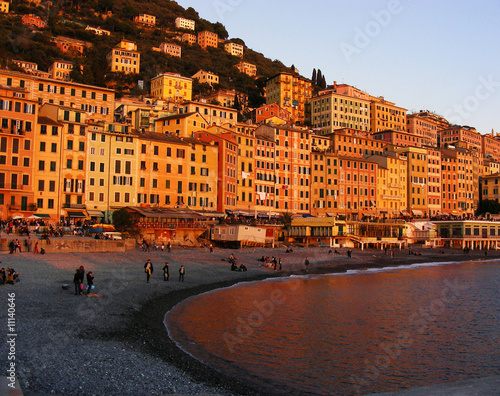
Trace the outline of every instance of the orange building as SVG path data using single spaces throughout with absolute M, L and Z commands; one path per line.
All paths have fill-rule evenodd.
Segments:
M 156 16 L 147 14 L 141 14 L 139 15 L 134 17 L 134 23 L 140 24 L 148 27 L 152 27 L 156 26 Z
M 45 21 L 44 21 L 40 18 L 32 14 L 24 14 L 22 17 L 22 24 L 25 25 L 36 27 L 40 29 L 47 27 L 47 25 Z
M 387 130 L 392 130 L 400 132 L 406 131 L 406 109 L 397 106 L 392 102 L 387 101 L 382 97 L 375 97 L 371 96 L 370 116 L 371 118 L 371 132 L 374 133 Z
M 420 111 L 419 113 L 409 114 L 407 116 L 407 132 L 411 135 L 421 136 L 421 145 L 428 146 L 437 147 L 438 143 L 438 131 L 449 127 L 449 124 L 446 119 L 433 113 L 426 111 Z
M 481 148 L 482 146 L 482 157 L 496 162 L 500 162 L 500 138 L 499 134 L 495 134 L 492 130 L 492 134 L 481 135 L 482 141 Z
M 266 104 L 275 103 L 286 110 L 291 111 L 291 123 L 304 123 L 306 115 L 305 110 L 306 102 L 311 99 L 312 94 L 311 81 L 301 76 L 286 72 L 282 72 L 268 79 L 266 86 L 267 88 L 267 93 Z
M 218 35 L 215 33 L 208 31 L 203 31 L 198 33 L 198 37 L 197 41 L 200 46 L 201 47 L 206 50 L 208 46 L 209 47 L 217 48 L 218 46 Z
M 238 150 L 237 135 L 233 133 L 227 133 L 223 132 L 217 134 L 205 131 L 195 133 L 194 137 L 204 142 L 215 145 L 218 150 L 218 160 L 217 183 L 217 204 L 216 208 L 217 212 L 234 211 L 237 203 L 238 159 Z M 216 126 L 212 131 L 217 132 Z
M 428 166 L 427 164 L 428 205 L 428 216 L 435 216 L 442 212 L 441 206 L 442 174 L 441 173 L 442 164 L 441 157 L 441 151 L 433 146 L 431 147 L 423 147 L 427 149 Z
M 480 153 L 482 152 L 482 138 L 480 133 L 476 131 L 476 129 L 472 127 L 462 126 L 454 126 L 449 128 L 445 129 L 439 131 L 440 146 L 443 147 L 446 145 L 455 145 L 460 142 L 465 143 L 467 146 L 469 148 Z
M 163 134 L 170 134 L 179 137 L 193 137 L 194 133 L 207 128 L 209 125 L 205 119 L 197 112 L 190 113 L 184 113 L 162 117 L 155 119 L 155 132 Z
M 406 132 L 390 130 L 381 131 L 372 133 L 372 138 L 378 141 L 386 142 L 386 144 L 390 144 L 399 147 L 422 147 L 423 144 L 429 140 L 418 135 L 412 134 Z
M 191 45 L 194 44 L 196 44 L 197 40 L 197 36 L 193 34 L 189 33 L 184 33 L 183 35 L 182 33 L 181 40 L 183 42 L 185 42 Z
M 464 148 L 457 147 L 455 148 L 441 148 L 442 160 L 442 170 L 441 174 L 442 180 L 442 212 L 456 216 L 473 216 L 479 202 L 479 162 L 478 153 L 473 150 L 469 150 Z
M 0 219 L 6 220 L 16 215 L 25 215 L 28 211 L 32 212 L 36 210 L 33 191 L 33 169 L 34 133 L 37 122 L 37 107 L 36 102 L 30 100 L 26 89 L 1 86 L 0 91 Z
M 252 111 L 252 118 L 255 123 L 260 123 L 270 118 L 277 117 L 281 119 L 288 124 L 290 120 L 291 115 L 289 111 L 282 108 L 276 103 L 270 103 L 272 104 L 262 106 Z
M 53 38 L 53 40 L 56 44 L 57 48 L 59 48 L 62 52 L 72 54 L 83 54 L 85 48 L 93 46 L 91 43 L 67 37 L 58 36 Z
M 218 197 L 218 172 L 217 157 L 221 148 L 193 138 L 179 138 L 168 135 L 147 132 L 139 135 L 139 153 L 137 157 L 138 164 L 137 205 L 144 206 L 187 207 L 196 210 L 215 210 Z

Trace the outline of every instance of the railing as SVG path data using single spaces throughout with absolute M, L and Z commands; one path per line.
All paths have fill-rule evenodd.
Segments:
M 207 228 L 207 224 L 201 223 L 187 223 L 183 222 L 175 223 L 141 223 L 137 223 L 137 224 L 139 228 L 143 228 L 168 229 L 182 229 L 180 228 L 189 229 L 202 229 Z
M 62 206 L 62 208 L 69 209 L 86 209 L 86 205 L 84 204 L 73 204 L 63 203 Z

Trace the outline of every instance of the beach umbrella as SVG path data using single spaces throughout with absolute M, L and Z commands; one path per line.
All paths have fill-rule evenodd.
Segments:
M 22 215 L 15 215 L 17 216 L 13 216 L 12 219 L 15 220 L 19 219 L 23 219 L 25 217 Z
M 39 217 L 34 214 L 26 218 L 29 219 L 41 219 L 41 217 Z

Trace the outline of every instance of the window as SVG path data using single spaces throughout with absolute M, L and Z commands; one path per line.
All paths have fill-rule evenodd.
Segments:
M 55 172 L 56 170 L 56 163 L 55 161 L 51 161 L 50 164 L 50 170 L 51 172 Z
M 72 140 L 68 140 L 67 143 L 67 149 L 69 150 L 73 150 L 73 142 Z
M 40 171 L 44 171 L 45 169 L 45 161 L 41 160 L 39 162 L 39 169 Z
M 100 166 L 100 170 L 98 171 L 103 172 L 105 171 L 105 165 L 104 163 L 100 163 L 99 166 Z

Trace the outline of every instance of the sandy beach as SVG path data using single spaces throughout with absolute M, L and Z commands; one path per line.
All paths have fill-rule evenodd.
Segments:
M 347 257 L 345 249 L 340 250 L 340 255 L 328 254 L 328 248 L 294 248 L 293 253 L 285 253 L 285 249 L 246 248 L 238 250 L 216 248 L 212 254 L 205 248 L 173 248 L 170 253 L 158 251 L 131 251 L 123 253 L 65 253 L 38 255 L 31 253 L 0 253 L 1 267 L 12 267 L 20 273 L 21 282 L 0 287 L 2 328 L 7 337 L 7 317 L 9 298 L 14 293 L 15 315 L 15 345 L 14 350 L 15 374 L 25 395 L 151 395 L 184 394 L 256 395 L 261 393 L 202 364 L 179 350 L 168 336 L 163 323 L 165 313 L 178 303 L 190 296 L 243 281 L 259 280 L 269 277 L 305 273 L 304 259 L 310 260 L 309 273 L 337 272 L 352 269 L 380 267 L 421 262 L 456 261 L 500 258 L 500 253 L 490 251 L 486 257 L 483 251 L 473 251 L 466 255 L 457 250 L 413 249 L 421 255 L 409 254 L 408 250 L 394 251 L 394 258 L 380 250 L 353 250 L 352 257 Z M 75 269 L 81 265 L 94 273 L 95 296 L 76 295 L 72 281 Z M 263 267 L 259 259 L 263 256 L 282 257 L 283 269 L 279 271 Z M 249 269 L 245 272 L 231 272 L 227 259 L 232 252 Z M 150 282 L 146 283 L 144 264 L 149 258 L 155 267 Z M 5 365 L 12 349 L 3 342 L 0 352 Z M 169 261 L 170 281 L 164 282 L 162 269 L 165 261 Z M 181 265 L 186 266 L 185 282 L 178 282 L 178 270 Z M 69 286 L 65 291 L 63 285 Z

